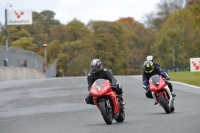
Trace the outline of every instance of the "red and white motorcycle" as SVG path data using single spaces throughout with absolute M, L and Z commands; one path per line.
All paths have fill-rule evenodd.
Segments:
M 163 107 L 166 113 L 168 114 L 174 111 L 175 110 L 174 105 L 174 99 L 168 86 L 166 83 L 168 81 L 166 81 L 161 77 L 163 76 L 157 75 L 153 75 L 149 80 L 150 89 L 153 97 L 158 104 L 162 107 Z

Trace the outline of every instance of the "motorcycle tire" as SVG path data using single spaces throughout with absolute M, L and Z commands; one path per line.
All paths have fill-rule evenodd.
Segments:
M 112 124 L 113 119 L 113 115 L 112 110 L 111 108 L 107 106 L 106 101 L 102 100 L 104 101 L 101 101 L 99 105 L 101 113 L 105 122 L 109 125 Z
M 159 94 L 160 103 L 163 107 L 165 111 L 167 114 L 171 113 L 170 107 L 169 106 L 166 100 L 167 99 L 165 99 L 163 94 L 161 94 L 160 96 Z

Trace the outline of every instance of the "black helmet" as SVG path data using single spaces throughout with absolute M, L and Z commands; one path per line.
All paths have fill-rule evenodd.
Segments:
M 154 70 L 154 66 L 152 61 L 145 61 L 144 64 L 144 70 L 146 73 L 150 73 Z
M 93 73 L 96 73 L 100 71 L 101 69 L 102 71 L 103 66 L 101 60 L 99 59 L 93 59 L 90 65 L 90 68 Z

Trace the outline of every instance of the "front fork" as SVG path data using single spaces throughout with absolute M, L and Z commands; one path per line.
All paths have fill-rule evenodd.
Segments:
M 107 98 L 100 98 L 102 99 L 98 99 L 98 106 L 99 108 L 99 104 L 101 101 L 105 101 L 106 105 L 110 110 L 111 111 L 112 111 L 112 107 L 110 103 L 110 100 Z
M 171 93 L 171 92 L 167 86 L 165 89 L 167 92 L 169 96 L 169 107 L 172 107 L 173 105 L 173 97 Z M 159 94 L 156 92 L 151 92 L 153 97 L 156 103 L 157 101 L 159 104 L 158 98 L 157 98 Z M 166 93 L 165 91 L 164 93 Z
M 109 99 L 107 99 L 106 102 L 107 106 L 112 110 Z

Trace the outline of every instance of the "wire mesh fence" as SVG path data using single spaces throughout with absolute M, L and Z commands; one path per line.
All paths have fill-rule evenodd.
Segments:
M 16 48 L 9 47 L 8 50 L 8 52 L 6 52 L 6 47 L 2 45 L 0 45 L 0 66 L 18 67 L 26 67 L 38 69 L 39 71 L 44 72 L 44 58 L 31 51 L 25 50 L 20 49 Z

